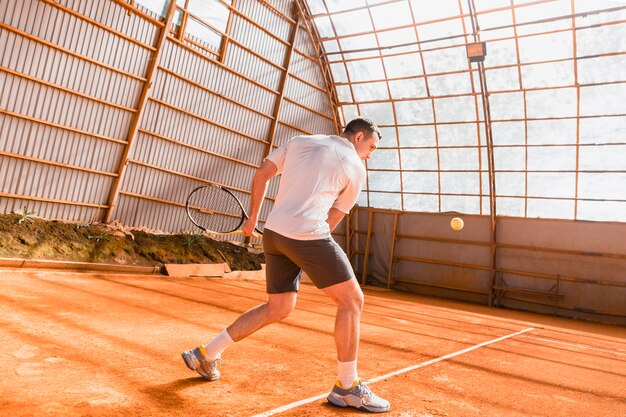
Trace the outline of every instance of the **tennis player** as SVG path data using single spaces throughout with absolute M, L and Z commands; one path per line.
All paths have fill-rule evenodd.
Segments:
M 274 206 L 265 224 L 263 242 L 266 264 L 266 285 L 269 301 L 247 311 L 208 343 L 182 353 L 186 365 L 208 380 L 216 380 L 221 376 L 217 366 L 225 349 L 267 325 L 285 319 L 295 307 L 302 271 L 306 272 L 314 284 L 332 299 L 337 305 L 334 333 L 338 360 L 338 379 L 328 397 L 329 402 L 340 407 L 351 407 L 370 412 L 386 412 L 389 408 L 389 402 L 375 395 L 357 375 L 357 357 L 360 327 L 360 319 L 364 297 L 346 255 L 331 236 L 331 232 L 354 205 L 365 181 L 366 171 L 362 161 L 368 159 L 376 149 L 381 136 L 379 128 L 368 118 L 356 118 L 348 123 L 341 136 L 327 135 L 297 136 L 273 151 L 255 172 L 252 186 L 250 216 L 242 228 L 245 236 L 252 236 L 270 179 L 282 174 Z

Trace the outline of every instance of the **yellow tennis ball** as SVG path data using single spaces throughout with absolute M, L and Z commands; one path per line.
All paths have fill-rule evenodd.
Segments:
M 462 219 L 457 217 L 456 217 L 452 219 L 450 223 L 451 228 L 456 231 L 460 230 L 464 227 L 464 223 Z

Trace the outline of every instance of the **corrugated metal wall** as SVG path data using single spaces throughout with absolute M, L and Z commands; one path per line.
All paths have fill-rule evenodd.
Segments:
M 138 6 L 134 8 L 121 0 L 24 0 L 1 0 L 0 5 L 0 213 L 7 213 L 26 206 L 40 217 L 79 221 L 120 220 L 123 224 L 167 231 L 190 230 L 183 208 L 186 196 L 198 183 L 215 182 L 231 188 L 247 207 L 253 171 L 271 148 L 296 135 L 315 133 L 337 133 L 326 85 L 308 33 L 299 22 L 295 1 L 234 1 L 232 5 L 220 3 L 230 10 L 229 29 L 223 38 L 222 49 L 213 53 L 186 38 L 177 25 L 171 27 L 161 45 L 159 41 L 165 19 Z M 266 218 L 277 189 L 277 181 L 272 182 L 261 218 Z M 151 88 L 142 107 L 142 92 L 151 80 Z M 152 79 L 148 80 L 152 60 L 158 56 Z
M 626 256 L 623 249 L 626 245 L 626 225 L 622 223 L 573 222 L 565 220 L 498 217 L 497 251 L 495 268 L 496 280 L 491 290 L 490 217 L 482 215 L 463 215 L 465 226 L 461 231 L 453 231 L 448 222 L 459 213 L 417 213 L 358 207 L 353 213 L 351 224 L 353 233 L 348 250 L 359 279 L 375 285 L 385 285 L 394 289 L 485 304 L 493 297 L 497 306 L 624 325 L 626 321 L 626 281 L 623 273 L 626 268 Z M 365 252 L 369 254 L 365 263 Z

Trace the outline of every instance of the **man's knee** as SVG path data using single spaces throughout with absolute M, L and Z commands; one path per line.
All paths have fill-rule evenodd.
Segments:
M 270 299 L 267 304 L 269 316 L 272 321 L 279 321 L 285 318 L 294 310 L 296 301 L 295 297 L 289 297 L 281 297 L 277 299 Z
M 348 292 L 340 297 L 338 299 L 340 307 L 349 309 L 356 312 L 361 312 L 363 308 L 364 304 L 364 297 L 363 293 L 359 287 L 357 287 L 352 291 Z

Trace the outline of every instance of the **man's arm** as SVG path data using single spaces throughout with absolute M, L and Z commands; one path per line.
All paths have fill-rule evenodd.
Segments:
M 326 220 L 330 227 L 331 232 L 332 232 L 345 216 L 345 213 L 335 208 L 331 208 L 328 213 L 328 217 Z
M 277 166 L 272 162 L 266 159 L 259 167 L 254 174 L 251 192 L 251 206 L 248 220 L 243 224 L 242 229 L 245 236 L 255 236 L 254 230 L 258 222 L 258 218 L 262 204 L 264 200 L 267 189 L 267 183 L 277 174 Z

